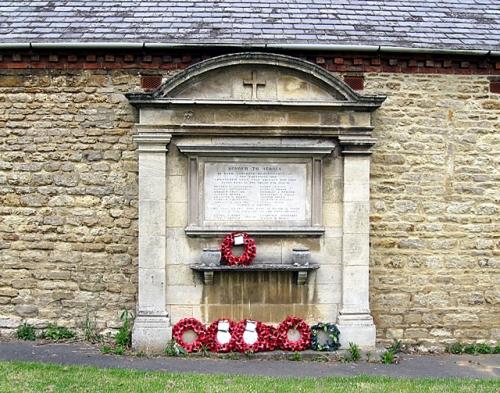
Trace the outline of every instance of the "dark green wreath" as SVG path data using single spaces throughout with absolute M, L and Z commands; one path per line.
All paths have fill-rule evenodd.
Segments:
M 335 324 L 329 323 L 325 323 L 321 322 L 311 326 L 311 349 L 318 351 L 333 351 L 337 350 L 340 346 L 339 338 L 340 332 Z M 322 331 L 326 333 L 328 338 L 327 342 L 324 344 L 320 344 L 318 341 L 318 332 Z

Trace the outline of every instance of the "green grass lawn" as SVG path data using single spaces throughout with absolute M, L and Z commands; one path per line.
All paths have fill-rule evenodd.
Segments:
M 333 392 L 351 393 L 369 392 L 392 393 L 407 392 L 411 393 L 430 392 L 442 393 L 449 392 L 468 392 L 475 393 L 500 391 L 500 380 L 430 379 L 395 379 L 383 377 L 362 377 L 342 378 L 338 377 L 318 378 L 280 378 L 182 374 L 178 373 L 146 372 L 115 369 L 99 369 L 91 367 L 65 366 L 33 363 L 11 362 L 0 362 L 0 393 L 59 392 L 69 393 L 88 392 L 146 392 L 150 393 L 157 392 L 254 392 L 259 393 L 270 392 L 274 393 L 285 392 Z

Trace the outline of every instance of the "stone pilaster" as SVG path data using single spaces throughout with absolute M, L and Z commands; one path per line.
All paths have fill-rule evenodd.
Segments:
M 172 138 L 169 133 L 138 133 L 133 139 L 138 145 L 139 181 L 139 279 L 137 313 L 132 334 L 132 344 L 135 349 L 147 351 L 162 351 L 171 337 L 171 327 L 169 317 L 166 310 L 166 194 L 166 160 L 167 146 Z
M 369 305 L 369 218 L 370 204 L 369 187 L 370 165 L 370 148 L 374 142 L 374 138 L 340 137 L 344 161 L 343 210 L 342 265 L 342 301 L 338 321 L 338 325 L 341 332 L 341 344 L 344 348 L 351 342 L 366 348 L 375 346 L 376 333 Z

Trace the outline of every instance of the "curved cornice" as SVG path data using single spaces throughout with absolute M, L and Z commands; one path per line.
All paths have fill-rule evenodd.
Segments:
M 340 102 L 333 97 L 340 95 L 343 99 L 339 101 L 348 104 L 356 104 L 369 107 L 373 110 L 381 105 L 385 98 L 384 96 L 365 96 L 357 93 L 341 80 L 324 69 L 314 64 L 304 60 L 285 55 L 254 52 L 245 52 L 219 56 L 200 62 L 189 67 L 174 76 L 161 85 L 158 89 L 150 93 L 139 93 L 126 95 L 132 104 L 141 105 L 153 105 L 159 102 L 176 104 L 175 94 L 191 81 L 200 79 L 207 73 L 215 70 L 238 65 L 260 65 L 271 66 L 293 70 L 315 80 L 332 93 L 332 102 Z M 201 104 L 205 100 L 195 100 Z M 223 104 L 224 100 L 217 103 Z M 207 99 L 207 104 L 211 104 Z

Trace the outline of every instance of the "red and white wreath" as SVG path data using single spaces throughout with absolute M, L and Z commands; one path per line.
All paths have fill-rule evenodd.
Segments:
M 250 265 L 254 259 L 256 255 L 256 246 L 255 242 L 247 233 L 241 232 L 242 233 L 236 232 L 227 235 L 223 240 L 221 246 L 221 250 L 222 258 L 226 261 L 228 265 Z M 232 249 L 234 245 L 245 245 L 245 250 L 241 256 L 236 256 L 232 253 Z
M 234 321 L 222 318 L 213 322 L 207 329 L 207 333 L 206 344 L 210 351 L 223 353 L 232 351 L 235 346 L 235 338 L 234 331 L 236 324 Z
M 277 337 L 279 346 L 282 350 L 289 351 L 301 351 L 309 348 L 311 341 L 311 330 L 309 326 L 303 319 L 297 317 L 289 316 L 278 326 Z M 289 335 L 289 330 L 297 330 L 300 334 L 300 339 L 294 341 L 290 340 Z
M 206 339 L 206 328 L 201 322 L 194 318 L 184 318 L 174 325 L 172 332 L 174 340 L 182 347 L 188 352 L 194 352 L 199 351 L 204 344 Z M 195 340 L 189 343 L 184 340 L 184 333 L 189 331 L 193 331 L 197 336 Z
M 271 325 L 266 325 L 266 326 L 268 330 L 268 337 L 266 341 L 266 351 L 273 351 L 279 348 L 278 338 L 277 333 L 278 335 L 278 329 L 275 327 Z
M 272 327 L 259 322 L 245 319 L 239 322 L 236 326 L 234 331 L 235 341 L 235 349 L 239 352 L 258 352 L 271 350 L 272 344 L 275 340 L 274 336 L 271 331 Z

